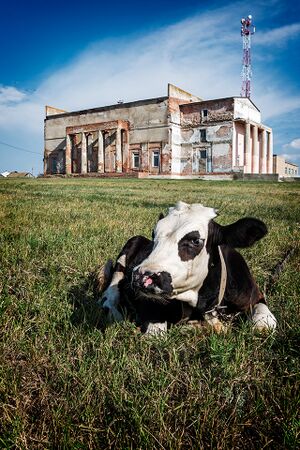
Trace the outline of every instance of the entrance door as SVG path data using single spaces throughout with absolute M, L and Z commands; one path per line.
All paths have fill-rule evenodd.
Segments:
M 207 150 L 205 149 L 194 149 L 193 156 L 192 170 L 193 174 L 206 173 L 207 171 Z
M 81 171 L 81 136 L 76 134 L 71 137 L 71 154 L 72 170 L 71 168 L 72 173 L 80 173 Z
M 116 170 L 116 158 L 115 154 L 116 150 L 115 148 L 116 132 L 105 132 L 104 137 L 104 154 L 105 168 L 105 172 L 109 173 L 117 171 Z
M 97 166 L 98 150 L 98 146 L 96 133 L 89 133 L 87 137 L 87 169 L 88 173 L 95 172 L 97 172 Z

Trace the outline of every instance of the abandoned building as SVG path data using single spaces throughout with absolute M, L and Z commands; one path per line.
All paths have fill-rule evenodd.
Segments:
M 273 147 L 272 130 L 261 123 L 261 113 L 249 98 L 233 97 L 209 100 L 203 100 L 169 83 L 167 96 L 78 111 L 70 112 L 46 106 L 45 131 L 44 174 L 80 174 L 93 175 L 127 173 L 138 172 L 141 176 L 154 175 L 167 175 L 175 176 L 240 172 L 248 174 L 268 174 L 273 172 Z

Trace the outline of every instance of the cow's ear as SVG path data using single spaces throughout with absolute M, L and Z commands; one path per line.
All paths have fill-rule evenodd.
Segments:
M 253 218 L 243 218 L 232 224 L 226 226 L 222 226 L 220 235 L 222 243 L 234 247 L 243 248 L 251 246 L 266 235 L 268 231 L 266 225 L 260 220 Z
M 164 218 L 164 214 L 162 213 L 160 213 L 158 219 L 159 220 L 163 219 Z

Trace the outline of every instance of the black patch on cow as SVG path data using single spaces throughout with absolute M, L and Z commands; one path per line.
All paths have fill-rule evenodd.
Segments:
M 258 219 L 252 218 L 243 218 L 229 225 L 224 226 L 220 225 L 213 221 L 209 222 L 208 238 L 207 243 L 207 247 L 208 253 L 214 245 L 227 245 L 233 248 L 244 248 L 252 246 L 256 242 L 264 237 L 268 231 L 265 223 Z
M 250 306 L 262 301 L 262 296 L 256 284 L 242 255 L 234 249 L 228 246 L 222 245 L 221 249 L 225 262 L 227 270 L 227 280 L 225 293 L 222 303 L 227 308 L 223 311 L 227 314 L 247 311 Z M 203 284 L 198 293 L 197 311 L 203 318 L 205 312 L 211 310 L 217 304 L 220 286 L 221 272 L 221 266 L 219 253 L 217 247 L 210 248 L 209 269 L 208 274 Z
M 118 272 L 125 273 L 125 268 L 121 263 L 117 262 L 114 269 L 114 272 Z
M 178 254 L 181 260 L 184 261 L 188 261 L 193 259 L 199 254 L 202 249 L 204 245 L 204 241 L 200 237 L 199 231 L 193 231 L 191 232 L 186 234 L 178 243 Z

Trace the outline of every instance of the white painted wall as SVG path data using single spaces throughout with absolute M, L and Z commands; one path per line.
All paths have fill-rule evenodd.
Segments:
M 234 119 L 239 119 L 249 120 L 257 123 L 261 123 L 261 114 L 248 98 L 234 98 Z

